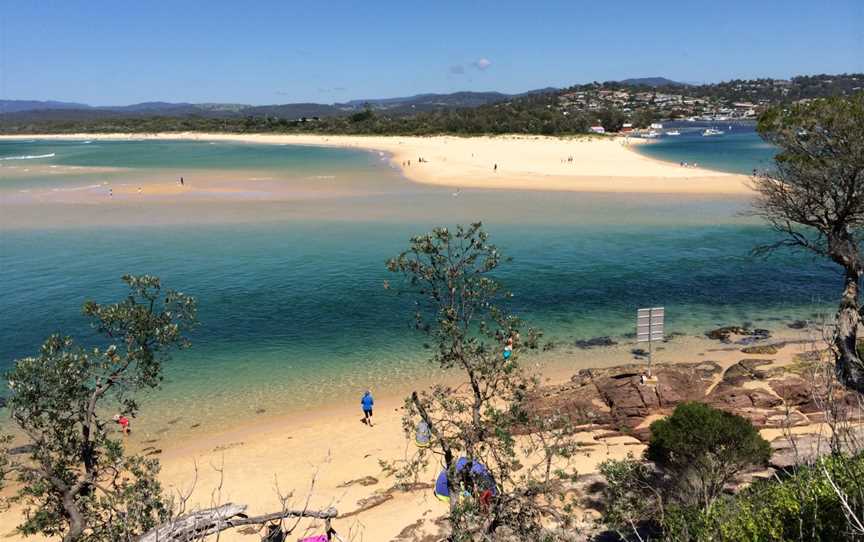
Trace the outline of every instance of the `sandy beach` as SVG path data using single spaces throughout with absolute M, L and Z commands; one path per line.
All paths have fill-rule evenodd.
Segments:
M 155 420 L 152 412 L 141 411 L 142 423 L 135 426 L 127 443 L 130 451 L 159 457 L 162 466 L 161 481 L 174 496 L 191 491 L 190 507 L 202 507 L 225 502 L 247 503 L 251 515 L 279 510 L 278 492 L 293 492 L 291 503 L 302 506 L 313 483 L 309 507 L 335 506 L 341 515 L 334 525 L 342 533 L 351 533 L 356 541 L 415 540 L 414 534 L 437 532 L 437 523 L 448 508 L 433 497 L 430 487 L 439 466 L 431 466 L 410 492 L 396 489 L 396 480 L 382 469 L 380 461 L 397 462 L 411 455 L 415 449 L 402 432 L 401 408 L 407 392 L 430 382 L 409 382 L 410 388 L 376 389 L 375 427 L 368 427 L 360 422 L 359 397 L 333 396 L 324 408 L 297 410 L 269 409 L 259 416 L 252 405 L 216 431 L 204 413 L 178 412 L 176 418 Z M 376 137 L 212 134 L 180 133 L 171 134 L 27 136 L 61 139 L 144 139 L 233 141 L 253 143 L 311 145 L 361 149 L 379 153 L 410 180 L 426 184 L 461 188 L 582 192 L 650 194 L 715 195 L 746 195 L 745 177 L 654 160 L 631 150 L 637 142 L 611 138 L 479 137 Z M 573 346 L 525 358 L 525 364 L 540 373 L 547 384 L 566 383 L 580 368 L 609 366 L 632 362 L 631 343 L 622 343 L 616 347 L 577 351 Z M 577 436 L 585 451 L 573 460 L 579 474 L 595 473 L 598 464 L 608 459 L 641 454 L 645 446 L 632 436 L 605 436 L 603 431 L 587 430 Z M 665 345 L 663 361 L 675 363 L 709 359 L 727 367 L 741 360 L 740 347 L 724 345 L 701 337 L 684 337 Z M 164 202 L 195 188 L 181 187 L 174 180 L 146 183 L 144 196 L 161 195 Z M 13 538 L 21 509 L 14 508 L 0 515 L 0 537 Z M 256 540 L 256 533 L 246 531 L 225 532 L 222 540 Z M 241 183 L 226 178 L 210 181 L 226 194 Z M 775 362 L 787 362 L 804 347 L 787 346 Z M 135 196 L 135 185 L 118 186 L 115 194 Z M 304 521 L 290 539 L 303 538 L 303 529 L 315 523 Z M 788 339 L 800 340 L 802 335 L 792 333 Z M 215 208 L 209 200 L 202 205 Z
M 106 140 L 134 139 L 230 141 L 254 143 L 308 145 L 363 149 L 389 154 L 391 164 L 401 170 L 405 177 L 418 183 L 464 188 L 590 192 L 693 194 L 747 194 L 746 176 L 719 172 L 656 160 L 633 151 L 632 146 L 651 143 L 632 138 L 593 137 L 559 138 L 536 136 L 457 137 L 347 136 L 195 133 L 27 135 L 27 139 Z M 149 187 L 148 192 L 169 195 L 179 191 L 174 183 L 158 187 Z
M 333 524 L 339 533 L 350 533 L 354 540 L 380 541 L 393 540 L 420 540 L 422 533 L 436 533 L 440 519 L 447 513 L 447 507 L 432 496 L 431 484 L 440 467 L 433 465 L 409 492 L 395 488 L 396 480 L 382 469 L 380 461 L 399 462 L 415 452 L 414 444 L 406 439 L 401 426 L 402 404 L 408 389 L 376 390 L 374 428 L 362 424 L 358 398 L 333 397 L 331 406 L 303 412 L 283 412 L 266 419 L 249 418 L 224 431 L 196 433 L 194 413 L 182 413 L 181 423 L 187 425 L 184 438 L 163 439 L 157 434 L 133 433 L 126 442 L 131 451 L 158 456 L 162 464 L 161 481 L 173 495 L 191 493 L 190 507 L 206 507 L 215 502 L 246 503 L 252 515 L 280 509 L 277 492 L 294 494 L 290 502 L 301 507 L 311 492 L 310 508 L 337 507 L 341 517 Z M 670 363 L 711 360 L 726 368 L 745 358 L 762 358 L 777 366 L 793 363 L 795 356 L 812 348 L 810 332 L 785 330 L 772 337 L 770 342 L 787 341 L 776 355 L 741 354 L 741 346 L 695 337 L 679 338 L 662 347 L 662 361 Z M 576 435 L 585 450 L 570 463 L 581 475 L 594 473 L 602 461 L 640 455 L 645 446 L 635 438 L 600 430 L 587 430 Z M 623 344 L 616 347 L 586 350 L 566 364 L 558 360 L 547 367 L 542 356 L 524 358 L 530 370 L 540 370 L 548 385 L 567 382 L 577 369 L 596 357 L 598 367 L 631 362 L 628 352 L 631 345 Z M 0 516 L 0 536 L 15 538 L 13 530 L 19 512 L 15 507 Z M 258 540 L 256 532 L 242 529 L 224 532 L 221 540 Z M 289 540 L 315 534 L 316 522 L 303 521 Z M 764 429 L 764 437 L 771 439 L 780 435 L 777 429 Z M 816 432 L 819 427 L 794 427 L 795 432 Z

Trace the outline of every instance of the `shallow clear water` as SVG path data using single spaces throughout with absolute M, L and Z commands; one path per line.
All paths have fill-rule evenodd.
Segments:
M 360 388 L 393 386 L 425 372 L 423 339 L 412 330 L 410 301 L 382 288 L 389 277 L 383 263 L 406 246 L 409 237 L 437 225 L 483 219 L 495 242 L 514 259 L 498 276 L 515 294 L 513 309 L 532 324 L 545 329 L 547 340 L 562 341 L 631 333 L 637 307 L 666 305 L 669 331 L 697 334 L 713 326 L 750 321 L 769 326 L 808 316 L 834 297 L 840 279 L 833 267 L 800 255 L 782 254 L 766 260 L 750 257 L 751 247 L 774 239 L 770 230 L 739 215 L 747 200 L 728 198 L 465 191 L 456 199 L 445 189 L 418 187 L 403 180 L 368 152 L 234 145 L 206 163 L 209 170 L 237 160 L 249 166 L 260 156 L 276 155 L 266 168 L 311 171 L 332 171 L 331 157 L 364 182 L 376 183 L 387 194 L 370 202 L 353 196 L 289 219 L 275 213 L 262 223 L 263 207 L 250 203 L 239 206 L 246 219 L 242 223 L 221 224 L 218 217 L 172 225 L 88 225 L 86 219 L 75 228 L 5 228 L 0 245 L 0 368 L 8 368 L 13 359 L 34 353 L 47 334 L 61 330 L 86 342 L 94 340 L 79 309 L 85 298 L 108 302 L 124 294 L 119 278 L 124 273 L 156 273 L 167 285 L 198 297 L 201 323 L 192 335 L 194 347 L 177 355 L 168 368 L 164 389 L 144 402 L 154 418 L 193 410 L 200 419 L 225 419 L 260 408 L 321 404 L 356 393 Z M 206 143 L 159 145 L 135 142 L 118 144 L 122 156 L 133 156 L 138 145 L 151 156 L 146 163 L 163 165 L 159 153 L 169 153 L 165 161 L 189 159 L 173 155 L 189 148 L 199 152 Z M 105 151 L 104 162 L 121 160 L 114 151 Z M 38 142 L 25 152 L 46 155 Z M 44 144 L 59 156 L 64 145 Z M 98 152 L 86 160 L 101 166 Z

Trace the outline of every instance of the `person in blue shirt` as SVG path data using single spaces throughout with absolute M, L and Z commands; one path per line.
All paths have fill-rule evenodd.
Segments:
M 374 400 L 371 391 L 367 390 L 361 399 L 361 404 L 364 415 L 364 422 L 371 427 L 373 426 L 372 421 L 373 410 Z

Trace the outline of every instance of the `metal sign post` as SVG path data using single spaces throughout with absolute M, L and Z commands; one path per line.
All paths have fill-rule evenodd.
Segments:
M 664 337 L 664 331 L 665 309 L 661 307 L 637 309 L 636 334 L 637 342 L 648 342 L 649 349 L 648 364 L 648 377 L 651 378 L 651 370 L 653 347 L 653 341 L 662 341 Z

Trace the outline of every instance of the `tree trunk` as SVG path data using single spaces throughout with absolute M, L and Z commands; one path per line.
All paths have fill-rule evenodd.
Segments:
M 857 351 L 857 333 L 861 318 L 859 311 L 859 293 L 861 272 L 856 265 L 850 265 L 845 268 L 844 288 L 837 314 L 837 321 L 835 337 L 835 344 L 838 350 L 836 369 L 838 377 L 846 386 L 864 394 L 864 365 Z
M 63 538 L 63 542 L 73 542 L 77 540 L 83 535 L 85 528 L 84 519 L 75 501 L 75 495 L 70 491 L 65 491 L 62 498 L 62 504 L 64 509 L 68 516 L 69 524 L 69 529 Z

